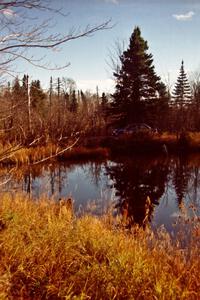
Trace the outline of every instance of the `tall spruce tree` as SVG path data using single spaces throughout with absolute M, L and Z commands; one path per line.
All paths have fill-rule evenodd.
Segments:
M 146 113 L 153 100 L 159 98 L 160 86 L 160 78 L 156 75 L 153 64 L 153 58 L 152 54 L 147 53 L 148 47 L 147 41 L 144 40 L 141 36 L 141 32 L 139 27 L 135 27 L 130 39 L 130 43 L 128 49 L 120 56 L 121 68 L 118 73 L 114 73 L 116 80 L 116 90 L 113 96 L 113 101 L 111 105 L 111 113 L 114 118 L 114 122 L 125 126 L 127 123 L 140 122 L 144 122 L 146 119 Z
M 175 123 L 174 125 L 178 135 L 177 136 L 178 138 L 179 133 L 189 129 L 190 128 L 189 115 L 188 115 L 190 103 L 191 105 L 192 103 L 191 91 L 190 86 L 184 68 L 184 61 L 182 61 L 181 64 L 180 72 L 173 92 L 172 103 L 174 107 L 176 116 Z
M 177 81 L 175 85 L 175 88 L 173 92 L 173 100 L 175 104 L 178 108 L 184 107 L 191 103 L 191 89 L 188 81 L 187 76 L 184 69 L 184 61 L 182 60 L 180 71 Z

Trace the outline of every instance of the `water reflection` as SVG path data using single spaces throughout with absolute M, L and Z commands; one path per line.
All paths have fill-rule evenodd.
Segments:
M 160 200 L 162 196 L 165 191 L 165 185 L 167 181 L 167 177 L 169 172 L 169 167 L 167 159 L 156 159 L 148 158 L 144 159 L 136 157 L 127 159 L 123 159 L 122 161 L 118 161 L 115 165 L 107 167 L 107 171 L 112 180 L 113 180 L 116 193 L 118 200 L 117 206 L 123 215 L 127 210 L 127 216 L 129 220 L 129 225 L 136 222 L 140 225 L 142 225 L 146 215 L 147 199 L 150 199 L 152 205 L 149 205 L 148 220 L 151 221 L 154 207 L 158 205 Z
M 184 199 L 187 192 L 188 186 L 188 185 L 192 172 L 191 168 L 189 166 L 189 162 L 187 157 L 183 156 L 179 156 L 174 160 L 174 164 L 173 169 L 174 169 L 173 174 L 173 184 L 175 188 L 177 198 L 178 206 L 180 207 Z
M 18 192 L 22 191 L 28 193 L 31 198 L 38 198 L 44 195 L 48 197 L 52 197 L 57 201 L 59 198 L 72 196 L 75 201 L 75 209 L 85 211 L 87 207 L 88 203 L 96 202 L 96 213 L 100 204 L 101 208 L 101 214 L 106 208 L 106 203 L 110 196 L 112 191 L 108 187 L 107 182 L 108 178 L 105 174 L 105 168 L 106 162 L 86 162 L 88 163 L 70 164 L 53 164 L 39 165 L 32 167 L 26 167 L 14 170 L 10 181 L 2 187 L 1 191 L 9 191 L 12 193 L 18 191 Z M 5 169 L 0 169 L 0 173 L 5 174 L 9 171 Z
M 107 172 L 112 179 L 116 194 L 118 211 L 123 215 L 125 214 L 128 220 L 127 224 L 130 226 L 134 223 L 145 226 L 147 220 L 157 227 L 163 224 L 170 231 L 173 229 L 172 224 L 181 213 L 184 205 L 190 215 L 191 211 L 189 207 L 192 203 L 197 209 L 197 214 L 200 215 L 200 180 L 199 176 L 200 160 L 200 155 L 192 155 L 190 156 L 174 156 L 166 158 L 162 157 L 139 157 L 123 158 L 116 161 L 116 163 L 107 167 Z
M 157 226 L 164 224 L 167 229 L 171 230 L 171 226 L 175 218 L 179 215 L 182 204 L 186 205 L 193 204 L 199 209 L 200 205 L 200 176 L 199 172 L 200 164 L 200 155 L 195 155 L 191 156 L 155 157 L 134 156 L 129 158 L 123 157 L 103 162 L 91 162 L 75 164 L 60 164 L 56 165 L 52 164 L 36 166 L 33 168 L 29 167 L 12 170 L 10 169 L 0 169 L 0 181 L 8 180 L 9 176 L 12 176 L 8 182 L 1 187 L 2 192 L 6 190 L 11 192 L 24 191 L 34 198 L 38 198 L 41 194 L 45 194 L 49 197 L 59 198 L 71 196 L 75 201 L 75 208 L 77 211 L 81 209 L 86 210 L 88 203 L 95 201 L 95 213 L 103 213 L 110 204 L 110 201 L 114 202 L 117 212 L 127 218 L 131 227 L 134 222 L 144 226 L 144 218 Z M 150 205 L 147 203 L 150 198 Z M 147 214 L 147 205 L 148 207 L 148 217 Z

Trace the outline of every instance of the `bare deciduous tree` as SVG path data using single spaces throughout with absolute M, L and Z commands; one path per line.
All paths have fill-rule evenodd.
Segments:
M 125 49 L 126 42 L 125 40 L 121 40 L 117 39 L 114 43 L 112 47 L 108 50 L 108 60 L 106 61 L 108 66 L 112 73 L 117 73 L 118 73 L 121 67 L 121 61 L 120 59 Z M 113 74 L 112 75 L 113 78 Z
M 58 46 L 65 43 L 82 37 L 86 37 L 90 36 L 97 31 L 110 28 L 110 19 L 100 24 L 92 26 L 88 25 L 82 29 L 74 27 L 68 30 L 68 32 L 64 34 L 58 33 L 51 33 L 53 25 L 50 17 L 40 22 L 41 16 L 42 13 L 49 14 L 59 14 L 63 17 L 68 17 L 62 10 L 53 8 L 52 4 L 53 4 L 52 0 L 17 0 L 13 1 L 5 0 L 0 0 L 0 27 L 1 31 L 0 38 L 0 50 L 1 54 L 0 65 L 0 69 L 1 73 L 12 73 L 13 69 L 11 68 L 12 63 L 18 59 L 21 59 L 38 67 L 52 69 L 57 69 L 66 67 L 70 64 L 68 62 L 60 66 L 52 66 L 46 62 L 44 62 L 44 56 L 37 59 L 31 55 L 28 51 L 31 48 L 51 49 L 56 50 Z M 40 18 L 36 17 L 38 12 L 40 14 Z

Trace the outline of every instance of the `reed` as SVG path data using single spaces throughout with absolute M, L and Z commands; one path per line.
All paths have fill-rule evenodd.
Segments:
M 190 228 L 190 237 L 186 246 L 181 233 L 175 242 L 163 228 L 154 233 L 150 229 L 144 230 L 136 227 L 128 232 L 118 226 L 110 214 L 99 218 L 87 215 L 80 218 L 73 217 L 71 204 L 63 209 L 63 204 L 43 198 L 37 201 L 31 200 L 22 195 L 12 197 L 8 194 L 3 194 L 0 203 L 0 299 L 126 299 L 199 299 L 200 281 L 200 224 L 197 216 L 187 223 Z

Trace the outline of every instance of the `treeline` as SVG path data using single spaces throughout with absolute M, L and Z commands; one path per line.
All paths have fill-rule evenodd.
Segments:
M 109 98 L 105 94 L 99 95 L 98 91 L 94 94 L 89 92 L 85 92 L 76 89 L 76 83 L 71 79 L 62 78 L 53 79 L 51 76 L 48 90 L 44 91 L 39 80 L 34 80 L 29 82 L 29 75 L 24 75 L 22 79 L 17 78 L 11 83 L 1 88 L 0 99 L 1 106 L 0 113 L 1 118 L 0 121 L 1 139 L 7 141 L 25 144 L 29 144 L 36 139 L 40 139 L 40 143 L 57 142 L 66 142 L 78 135 L 85 136 L 104 134 L 106 118 L 105 109 Z

